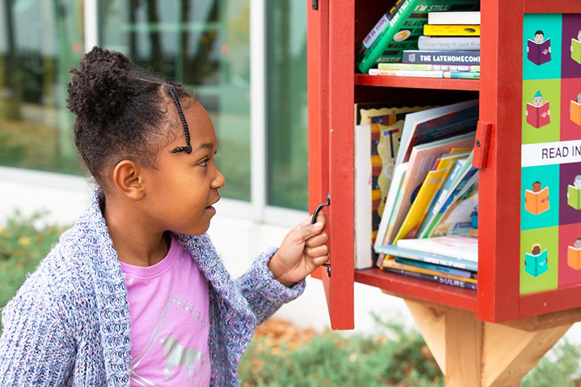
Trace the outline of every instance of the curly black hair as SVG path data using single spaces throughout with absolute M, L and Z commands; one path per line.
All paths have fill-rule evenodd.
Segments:
M 73 75 L 68 87 L 67 108 L 76 115 L 74 126 L 74 135 L 77 148 L 89 172 L 100 186 L 106 187 L 116 164 L 123 160 L 131 160 L 145 167 L 156 167 L 156 154 L 163 146 L 171 141 L 176 132 L 167 129 L 180 126 L 180 117 L 186 132 L 187 146 L 176 148 L 176 152 L 191 150 L 188 131 L 179 101 L 186 98 L 197 101 L 196 96 L 180 85 L 157 77 L 135 66 L 130 59 L 121 53 L 95 47 L 82 58 L 79 69 L 73 67 L 70 71 Z

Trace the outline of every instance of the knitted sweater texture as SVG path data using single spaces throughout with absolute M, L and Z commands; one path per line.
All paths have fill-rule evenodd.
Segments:
M 0 338 L 0 386 L 101 386 L 130 387 L 131 366 L 130 318 L 127 290 L 120 264 L 101 211 L 102 198 L 99 190 L 91 197 L 91 204 L 73 227 L 61 236 L 59 242 L 28 278 L 15 296 L 2 311 L 3 334 Z M 209 342 L 212 372 L 211 386 L 238 386 L 237 370 L 239 362 L 257 326 L 268 318 L 283 304 L 300 296 L 306 287 L 303 280 L 289 289 L 274 279 L 267 265 L 277 249 L 269 249 L 256 259 L 247 273 L 235 281 L 230 277 L 207 234 L 196 236 L 176 234 L 179 241 L 189 253 L 210 284 L 210 331 Z

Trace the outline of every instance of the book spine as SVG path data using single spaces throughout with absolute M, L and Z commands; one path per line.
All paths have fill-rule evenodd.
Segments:
M 480 25 L 433 25 L 425 24 L 424 27 L 424 35 L 429 36 L 480 36 Z
M 481 18 L 480 12 L 430 12 L 428 15 L 428 24 L 433 25 L 480 25 Z
M 474 272 L 478 272 L 478 263 L 476 262 L 440 255 L 423 253 L 417 254 L 413 254 L 400 249 L 394 248 L 394 245 L 384 245 L 376 249 L 377 253 L 403 258 L 410 259 L 435 265 L 445 266 Z
M 403 70 L 426 71 L 443 71 L 466 72 L 480 72 L 480 65 L 451 65 L 429 64 L 420 64 L 398 63 L 381 63 L 377 65 L 379 70 Z
M 437 71 L 401 70 L 390 70 L 370 69 L 369 72 L 370 75 L 398 76 L 409 77 L 436 78 L 443 78 L 466 79 L 480 79 L 480 72 L 461 72 L 441 71 Z
M 402 258 L 396 257 L 395 261 L 402 264 L 439 272 L 449 275 L 466 278 L 471 278 L 472 276 L 471 272 L 463 270 L 456 269 L 443 266 L 438 266 L 430 264 L 409 259 Z
M 448 64 L 471 65 L 480 65 L 480 51 L 431 51 L 409 50 L 405 50 L 403 53 L 403 63 L 432 64 Z
M 420 279 L 447 285 L 463 288 L 474 290 L 477 290 L 477 284 L 467 282 L 459 280 L 455 280 L 441 277 L 418 273 L 410 272 L 403 270 L 385 268 L 384 270 L 392 273 L 402 275 L 407 277 Z
M 475 50 L 480 50 L 480 37 L 437 37 L 421 36 L 418 40 L 418 46 L 419 50 L 443 50 L 452 51 Z

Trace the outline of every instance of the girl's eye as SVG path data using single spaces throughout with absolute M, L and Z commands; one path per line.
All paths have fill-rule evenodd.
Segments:
M 203 167 L 206 167 L 207 165 L 207 161 L 208 163 L 209 159 L 205 159 L 201 161 L 197 164 Z

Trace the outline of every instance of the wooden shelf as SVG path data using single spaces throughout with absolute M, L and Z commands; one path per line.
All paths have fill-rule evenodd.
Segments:
M 462 79 L 425 78 L 388 76 L 377 75 L 355 74 L 355 85 L 386 87 L 413 88 L 428 89 L 458 90 L 475 91 L 479 91 L 480 80 Z
M 433 302 L 476 312 L 477 308 L 477 292 L 473 290 L 464 289 L 451 286 L 438 284 L 423 280 L 407 277 L 373 268 L 373 269 L 355 270 L 355 282 L 377 287 L 404 298 L 413 298 Z

